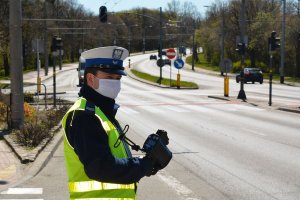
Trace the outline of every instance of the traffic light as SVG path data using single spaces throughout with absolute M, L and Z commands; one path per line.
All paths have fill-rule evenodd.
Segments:
M 62 39 L 60 37 L 56 36 L 55 35 L 52 39 L 52 42 L 51 51 L 54 51 L 61 50 L 63 45 L 62 43 Z
M 101 6 L 99 9 L 99 18 L 102 23 L 106 23 L 107 21 L 107 10 L 106 6 Z
M 280 37 L 276 37 L 276 31 L 272 31 L 271 36 L 269 40 L 269 44 L 271 49 L 269 50 L 274 51 L 276 50 L 276 49 L 280 47 Z
M 245 43 L 238 43 L 237 46 L 236 51 L 237 51 L 239 55 L 245 55 L 245 52 L 246 48 Z
M 300 44 L 300 32 L 298 32 L 298 44 Z

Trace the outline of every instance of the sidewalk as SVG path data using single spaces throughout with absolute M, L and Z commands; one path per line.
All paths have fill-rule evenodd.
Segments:
M 23 82 L 26 83 L 37 83 L 37 71 L 33 71 L 23 74 Z M 53 77 L 53 67 L 51 66 L 49 66 L 48 70 L 48 74 L 49 75 L 45 76 L 45 72 L 43 68 L 40 71 L 40 77 L 42 82 L 45 80 L 49 79 Z M 77 69 L 77 65 L 73 63 L 74 64 L 63 64 L 62 68 L 60 71 L 58 66 L 56 66 L 56 73 L 57 73 L 69 70 L 75 70 Z M 10 80 L 0 80 L 0 83 L 9 84 L 10 84 Z
M 19 148 L 8 139 L 7 133 L 0 130 L 0 192 L 14 186 L 27 180 L 34 176 L 43 168 L 62 140 L 62 130 L 53 137 L 46 147 L 44 146 L 39 146 L 36 150 L 28 152 L 24 151 L 23 149 Z M 23 82 L 30 83 L 37 83 L 37 71 L 33 71 L 27 73 L 23 75 Z M 53 67 L 49 67 L 48 76 L 45 76 L 44 69 L 40 70 L 40 76 L 42 81 L 53 78 Z M 58 73 L 69 70 L 76 70 L 77 66 L 76 64 L 65 64 L 60 71 L 58 66 L 56 69 L 56 73 Z M 0 83 L 4 83 L 9 84 L 11 80 L 0 80 Z M 35 162 L 29 162 L 33 160 Z

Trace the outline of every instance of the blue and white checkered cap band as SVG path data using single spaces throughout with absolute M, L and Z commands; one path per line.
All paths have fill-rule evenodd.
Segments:
M 122 60 L 118 60 L 109 58 L 93 58 L 91 59 L 86 59 L 86 67 L 97 66 L 101 67 L 101 65 L 117 66 L 121 67 L 123 66 L 123 62 Z

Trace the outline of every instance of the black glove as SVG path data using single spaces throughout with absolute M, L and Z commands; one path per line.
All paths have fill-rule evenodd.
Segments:
M 164 130 L 162 130 L 158 129 L 156 133 L 158 135 L 159 135 L 160 138 L 165 145 L 168 145 L 169 143 L 169 138 L 166 131 Z
M 145 169 L 145 175 L 149 177 L 149 176 L 154 175 L 160 170 L 156 167 L 153 165 L 155 164 L 151 157 L 150 157 L 146 155 L 142 160 L 144 169 Z

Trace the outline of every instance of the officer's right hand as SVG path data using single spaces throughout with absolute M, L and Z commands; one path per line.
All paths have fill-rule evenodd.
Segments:
M 144 169 L 145 171 L 145 175 L 149 177 L 149 176 L 154 175 L 159 171 L 159 170 L 160 169 L 155 166 L 155 162 L 151 157 L 146 155 L 142 160 L 143 160 Z

